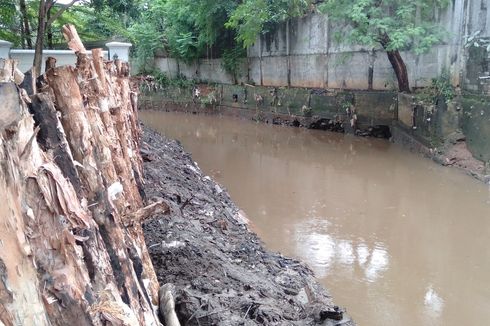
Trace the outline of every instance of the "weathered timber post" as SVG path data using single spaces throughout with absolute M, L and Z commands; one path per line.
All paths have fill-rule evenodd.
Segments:
M 71 49 L 77 53 L 77 67 L 51 65 L 44 76 L 48 84 L 45 91 L 29 98 L 11 82 L 15 79 L 15 60 L 4 60 L 0 66 L 0 94 L 5 108 L 0 111 L 0 162 L 0 187 L 5 190 L 0 193 L 0 223 L 6 227 L 0 229 L 0 324 L 47 325 L 101 325 L 107 322 L 120 325 L 160 325 L 157 315 L 158 297 L 158 283 L 146 248 L 140 223 L 153 214 L 169 210 L 165 203 L 159 201 L 146 206 L 142 194 L 142 167 L 139 148 L 141 134 L 136 115 L 137 94 L 132 92 L 129 84 L 127 63 L 119 61 L 103 61 L 100 49 L 92 50 L 93 59 L 88 56 L 73 26 L 64 26 L 63 31 Z M 30 101 L 28 113 L 25 101 Z

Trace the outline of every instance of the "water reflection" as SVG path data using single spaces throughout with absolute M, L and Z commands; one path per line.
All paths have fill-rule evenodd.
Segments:
M 368 260 L 367 266 L 364 271 L 367 281 L 372 282 L 376 281 L 388 267 L 389 261 L 387 251 L 381 246 L 378 243 L 375 248 L 371 252 L 370 256 Z
M 331 265 L 341 265 L 343 269 L 347 269 L 360 268 L 363 272 L 364 277 L 367 282 L 374 282 L 383 276 L 383 272 L 388 269 L 389 261 L 389 255 L 385 246 L 381 243 L 376 243 L 370 248 L 367 244 L 362 242 L 355 244 L 351 241 L 344 239 L 336 238 L 331 235 L 336 232 L 328 231 L 328 223 L 323 220 L 318 219 L 299 224 L 294 227 L 297 256 L 302 257 L 308 257 L 308 262 L 318 277 L 327 278 L 331 272 Z M 323 233 L 318 233 L 318 229 L 322 229 Z
M 430 286 L 428 286 L 427 290 L 424 296 L 424 303 L 426 310 L 428 316 L 434 319 L 437 319 L 442 313 L 444 306 L 444 301 L 439 295 L 433 288 L 431 284 Z

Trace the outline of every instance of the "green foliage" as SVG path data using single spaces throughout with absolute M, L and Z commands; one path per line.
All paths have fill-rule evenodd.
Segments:
M 65 47 L 66 45 L 64 38 L 61 31 L 62 26 L 66 24 L 72 24 L 75 26 L 80 37 L 84 42 L 105 41 L 111 38 L 120 38 L 127 39 L 129 35 L 126 28 L 123 23 L 110 8 L 106 8 L 99 11 L 92 7 L 87 5 L 77 5 L 64 12 L 62 16 L 55 21 L 52 26 L 53 36 L 53 42 L 56 47 Z
M 156 0 L 148 3 L 144 14 L 139 21 L 131 26 L 130 31 L 133 40 L 138 47 L 143 47 L 145 55 L 153 54 L 152 52 L 160 48 L 165 48 L 172 56 L 187 62 L 191 62 L 203 56 L 209 48 L 215 45 L 233 45 L 233 33 L 225 29 L 224 24 L 236 6 L 236 1 L 220 0 Z M 150 35 L 145 37 L 145 32 Z
M 449 101 L 453 99 L 455 95 L 454 89 L 451 83 L 450 79 L 450 75 L 448 71 L 444 71 L 439 77 L 435 78 L 432 79 L 431 86 L 430 88 L 434 91 L 436 97 L 437 96 L 442 97 L 447 101 Z
M 230 17 L 225 26 L 232 29 L 236 30 L 237 34 L 237 41 L 243 44 L 244 48 L 253 45 L 260 33 L 270 32 L 280 23 L 294 17 L 298 17 L 306 14 L 312 2 L 311 0 L 244 0 L 236 9 Z
M 178 78 L 170 79 L 170 84 L 171 86 L 175 86 L 184 89 L 190 89 L 194 87 L 197 83 L 197 81 L 193 79 L 187 79 L 187 77 L 183 75 L 180 75 L 176 77 Z
M 169 86 L 171 84 L 171 80 L 166 74 L 159 71 L 156 71 L 153 75 L 155 79 L 155 82 L 162 88 Z
M 191 89 L 197 84 L 197 80 L 187 79 L 184 75 L 180 75 L 175 78 L 170 78 L 167 74 L 155 69 L 156 70 L 141 71 L 137 78 L 139 81 L 139 87 L 140 91 L 144 92 L 148 92 L 160 90 L 165 89 L 170 87 L 174 87 L 182 89 Z
M 195 60 L 202 54 L 203 48 L 198 43 L 199 35 L 198 30 L 196 27 L 196 11 L 192 1 L 188 0 L 173 0 L 161 1 L 155 1 L 162 5 L 156 7 L 163 20 L 165 28 L 163 33 L 168 45 L 168 49 L 173 56 L 188 62 Z
M 140 17 L 141 11 L 146 4 L 146 0 L 90 0 L 90 5 L 98 12 L 105 10 L 110 9 L 113 14 L 123 20 L 124 24 L 128 22 L 132 19 L 136 19 Z
M 205 106 L 213 106 L 217 104 L 217 99 L 215 91 L 213 91 L 208 94 L 209 95 L 203 96 L 200 100 L 201 104 Z
M 241 59 L 245 54 L 237 45 L 250 46 L 255 41 L 258 34 L 270 31 L 279 23 L 293 17 L 302 16 L 308 9 L 312 0 L 167 0 L 154 0 L 145 4 L 140 17 L 128 29 L 130 39 L 135 44 L 138 61 L 141 70 L 147 70 L 151 68 L 153 58 L 156 51 L 163 51 L 173 57 L 189 63 L 205 56 L 221 56 L 224 60 L 223 66 L 235 79 Z
M 450 74 L 447 70 L 443 70 L 443 71 L 437 78 L 432 78 L 430 86 L 422 89 L 417 96 L 420 101 L 431 104 L 435 103 L 438 98 L 443 98 L 447 102 L 451 101 L 455 96 L 455 90 L 451 83 L 450 78 Z
M 450 0 L 415 0 L 411 1 L 401 0 L 327 0 L 318 7 L 321 12 L 328 14 L 329 18 L 345 26 L 342 31 L 343 35 L 347 35 L 347 40 L 352 43 L 374 47 L 381 44 L 386 51 L 405 50 L 412 50 L 417 54 L 427 52 L 433 45 L 442 42 L 446 33 L 436 23 L 438 9 L 445 8 Z
M 72 24 L 76 26 L 79 35 L 84 42 L 101 41 L 116 37 L 123 38 L 128 38 L 127 24 L 132 16 L 124 12 L 120 12 L 109 6 L 112 4 L 121 9 L 121 4 L 115 0 L 107 1 L 100 0 L 84 1 L 81 0 L 67 10 L 57 19 L 53 23 L 51 27 L 52 37 L 54 47 L 67 47 L 60 28 L 65 24 Z M 19 9 L 19 0 L 0 0 L 0 38 L 14 43 L 15 48 L 22 45 L 22 36 L 21 30 L 22 14 Z M 39 10 L 39 0 L 25 0 L 27 11 L 28 22 L 31 33 L 31 39 L 34 44 L 37 29 Z M 127 12 L 136 12 L 135 7 L 139 1 L 120 0 L 127 3 Z M 53 17 L 60 9 L 60 5 L 54 5 L 49 14 Z
M 224 49 L 222 57 L 222 63 L 223 67 L 229 74 L 233 76 L 235 83 L 239 72 L 240 65 L 246 56 L 246 52 L 242 47 L 236 46 L 230 49 Z
M 244 47 L 249 47 L 255 42 L 257 37 L 264 29 L 264 27 L 270 16 L 267 9 L 267 4 L 266 0 L 245 0 L 237 9 L 229 19 L 225 26 L 229 28 L 237 30 L 237 41 L 243 43 Z
M 2 39 L 14 43 L 15 46 L 19 46 L 21 42 L 21 38 L 19 34 L 20 24 L 20 17 L 16 13 L 16 7 L 14 3 L 10 0 L 0 0 L 0 39 Z
M 155 51 L 164 47 L 164 38 L 163 34 L 164 26 L 162 19 L 158 19 L 158 12 L 151 9 L 144 13 L 138 23 L 134 23 L 128 30 L 129 37 L 136 49 L 136 65 L 138 71 L 146 71 L 153 68 L 153 59 Z

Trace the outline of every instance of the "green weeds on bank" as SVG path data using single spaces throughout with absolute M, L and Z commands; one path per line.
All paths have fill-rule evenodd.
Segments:
M 193 79 L 189 79 L 185 76 L 181 74 L 174 78 L 169 77 L 166 73 L 161 72 L 157 70 L 153 70 L 151 71 L 145 71 L 141 73 L 136 77 L 140 80 L 139 88 L 141 92 L 149 92 L 154 91 L 163 90 L 170 87 L 175 87 L 183 89 L 191 89 L 199 82 Z
M 422 89 L 417 92 L 417 99 L 421 102 L 430 104 L 434 104 L 438 99 L 443 98 L 446 103 L 452 100 L 456 96 L 455 90 L 451 83 L 450 79 L 450 75 L 448 71 L 444 70 L 438 77 L 431 79 L 431 85 Z

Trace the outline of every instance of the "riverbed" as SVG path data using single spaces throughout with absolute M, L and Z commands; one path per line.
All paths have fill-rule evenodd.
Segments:
M 182 142 L 204 172 L 226 187 L 234 200 L 253 222 L 255 231 L 269 248 L 302 259 L 312 268 L 321 282 L 329 289 L 337 304 L 347 307 L 349 313 L 359 325 L 481 325 L 490 319 L 490 245 L 490 192 L 489 187 L 457 170 L 440 166 L 431 161 L 383 140 L 360 138 L 349 135 L 260 124 L 226 117 L 143 111 L 139 116 L 148 126 Z

